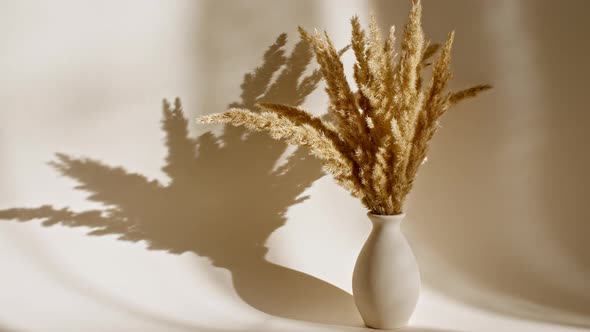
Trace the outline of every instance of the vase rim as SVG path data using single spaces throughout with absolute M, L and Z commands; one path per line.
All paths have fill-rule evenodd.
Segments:
M 401 222 L 405 217 L 405 213 L 402 213 L 394 215 L 382 215 L 374 214 L 368 211 L 367 215 L 372 221 L 385 222 Z

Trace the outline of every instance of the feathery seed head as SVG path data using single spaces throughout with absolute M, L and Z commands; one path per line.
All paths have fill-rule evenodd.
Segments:
M 229 123 L 235 126 L 244 126 L 252 130 L 268 132 L 273 138 L 287 141 L 291 144 L 309 146 L 311 154 L 320 159 L 325 170 L 333 175 L 335 180 L 363 203 L 374 214 L 400 214 L 403 210 L 403 203 L 413 184 L 418 168 L 425 162 L 430 140 L 439 127 L 439 119 L 452 105 L 490 89 L 490 85 L 479 85 L 453 93 L 445 91 L 451 76 L 450 63 L 454 32 L 450 34 L 433 66 L 430 81 L 426 87 L 422 88 L 422 71 L 428 65 L 427 61 L 437 53 L 441 45 L 425 42 L 421 24 L 422 14 L 421 0 L 413 0 L 408 20 L 403 29 L 399 57 L 395 52 L 395 27 L 391 27 L 384 42 L 375 17 L 371 17 L 369 24 L 369 36 L 365 35 L 358 16 L 353 16 L 350 21 L 352 29 L 351 46 L 355 56 L 354 78 L 358 91 L 352 91 L 346 79 L 340 58 L 346 47 L 338 53 L 326 31 L 321 33 L 316 30 L 311 34 L 302 28 L 298 28 L 301 39 L 309 43 L 319 65 L 329 99 L 328 111 L 333 123 L 324 117 L 318 118 L 297 107 L 270 103 L 258 103 L 263 112 L 254 112 L 242 109 L 231 109 L 226 112 L 198 117 L 199 123 Z M 164 100 L 164 107 L 169 109 L 170 105 Z

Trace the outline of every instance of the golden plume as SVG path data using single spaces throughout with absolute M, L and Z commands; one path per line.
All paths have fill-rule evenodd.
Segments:
M 395 28 L 391 28 L 387 36 L 383 37 L 374 18 L 371 19 L 367 36 L 356 16 L 351 19 L 352 30 L 351 47 L 355 56 L 354 79 L 359 91 L 353 91 L 348 83 L 340 57 L 347 48 L 337 51 L 327 33 L 310 33 L 299 27 L 301 38 L 309 43 L 315 55 L 326 84 L 326 92 L 329 98 L 328 110 L 333 123 L 315 116 L 299 108 L 281 104 L 263 103 L 258 105 L 264 112 L 241 109 L 231 109 L 226 112 L 203 116 L 197 120 L 202 123 L 227 123 L 257 131 L 267 131 L 274 139 L 285 140 L 291 144 L 309 147 L 310 153 L 320 159 L 325 170 L 356 197 L 374 214 L 393 215 L 402 213 L 404 200 L 411 189 L 419 167 L 425 159 L 431 139 L 437 130 L 440 117 L 452 106 L 461 101 L 475 96 L 492 86 L 483 84 L 455 92 L 445 92 L 451 77 L 450 64 L 454 33 L 452 31 L 432 67 L 432 75 L 426 87 L 423 87 L 422 71 L 429 65 L 427 61 L 439 51 L 441 45 L 427 43 L 421 26 L 422 10 L 421 0 L 413 0 L 408 21 L 404 27 L 400 45 L 399 58 L 395 52 Z

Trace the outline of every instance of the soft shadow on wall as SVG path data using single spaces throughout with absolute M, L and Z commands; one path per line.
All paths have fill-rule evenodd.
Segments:
M 586 327 L 590 327 L 590 259 L 587 242 L 590 231 L 590 216 L 585 206 L 588 195 L 590 159 L 585 143 L 589 139 L 587 127 L 589 118 L 584 89 L 590 69 L 586 60 L 589 45 L 578 42 L 587 39 L 581 34 L 589 28 L 584 16 L 588 9 L 588 1 L 566 1 L 560 4 L 548 1 L 432 1 L 424 0 L 424 32 L 436 41 L 442 41 L 449 30 L 456 29 L 453 65 L 457 87 L 488 81 L 496 87 L 490 94 L 459 106 L 442 119 L 442 128 L 434 141 L 428 162 L 422 169 L 407 209 L 409 221 L 404 225 L 421 264 L 424 282 L 444 294 L 503 314 L 552 323 Z M 402 2 L 376 0 L 372 3 L 383 27 L 400 21 L 408 6 Z
M 285 223 L 285 213 L 289 207 L 306 199 L 301 196 L 304 190 L 323 175 L 318 162 L 308 155 L 304 149 L 297 149 L 281 166 L 274 165 L 286 150 L 287 144 L 273 140 L 263 133 L 250 133 L 241 128 L 225 126 L 220 138 L 208 132 L 196 138 L 189 137 L 187 121 L 179 104 L 172 108 L 164 107 L 162 127 L 166 135 L 165 142 L 168 152 L 163 170 L 170 180 L 167 185 L 119 167 L 106 165 L 97 160 L 73 157 L 59 152 L 50 165 L 60 173 L 78 182 L 76 189 L 89 193 L 88 200 L 105 204 L 105 209 L 79 212 L 47 205 L 37 208 L 17 208 L 0 211 L 0 219 L 23 221 L 40 220 L 45 227 L 59 224 L 70 227 L 89 227 L 91 236 L 115 234 L 123 241 L 146 242 L 149 250 L 162 250 L 176 254 L 191 252 L 210 258 L 213 265 L 230 270 L 236 292 L 248 304 L 268 314 L 294 319 L 331 324 L 358 326 L 362 325 L 350 294 L 326 282 L 304 273 L 268 262 L 265 258 L 267 251 L 265 243 L 270 234 Z M 254 109 L 257 102 L 269 101 L 297 106 L 315 89 L 321 78 L 317 70 L 304 77 L 312 56 L 307 44 L 298 42 L 290 55 L 285 54 L 286 35 L 282 34 L 265 53 L 262 65 L 243 77 L 241 101 L 230 106 Z
M 104 204 L 106 209 L 78 212 L 66 207 L 46 206 L 35 208 L 16 208 L 0 211 L 0 218 L 25 222 L 38 220 L 48 227 L 58 224 L 70 227 L 90 228 L 90 236 L 117 235 L 121 241 L 146 241 L 150 250 L 161 250 L 178 254 L 189 251 L 210 258 L 214 265 L 230 270 L 238 296 L 254 307 L 277 316 L 330 324 L 360 326 L 361 322 L 350 294 L 321 280 L 300 272 L 267 262 L 264 258 L 267 249 L 264 244 L 268 235 L 284 224 L 287 208 L 304 200 L 301 194 L 314 181 L 322 176 L 318 163 L 299 149 L 282 166 L 275 168 L 275 163 L 287 146 L 262 134 L 247 133 L 240 129 L 226 127 L 220 138 L 208 133 L 195 138 L 189 136 L 186 117 L 180 109 L 164 111 L 162 125 L 166 135 L 167 159 L 163 169 L 171 181 L 164 183 L 150 180 L 143 175 L 105 164 L 98 160 L 59 154 L 50 164 L 61 174 L 78 182 L 77 189 L 88 193 L 88 200 Z M 242 86 L 242 99 L 233 105 L 251 108 L 258 100 L 300 105 L 320 78 L 316 75 L 308 76 L 306 81 L 302 80 L 303 72 L 310 60 L 309 50 L 299 44 L 290 56 L 284 54 L 284 37 L 280 37 L 267 52 L 262 65 L 246 77 Z M 216 33 L 198 31 L 199 38 L 220 38 L 233 35 L 238 24 L 235 20 L 219 22 L 218 16 L 227 16 L 227 5 L 211 1 L 202 1 L 204 18 L 218 21 L 216 26 L 205 20 L 199 21 L 199 25 L 213 28 Z M 225 331 L 212 328 L 193 327 L 138 312 L 119 304 L 116 308 L 175 329 L 191 331 Z M 207 55 L 204 65 L 208 67 L 215 61 L 223 74 L 229 61 L 221 61 L 218 53 Z M 271 7 L 269 1 L 241 1 L 256 10 Z M 437 329 L 408 327 L 399 331 L 430 332 L 444 332 Z M 207 87 L 217 72 L 212 71 L 204 74 Z M 206 107 L 202 104 L 203 112 L 223 111 L 223 107 Z M 302 330 L 317 330 L 319 325 L 303 324 Z M 322 331 L 341 330 L 342 327 L 321 326 Z M 196 52 L 209 52 L 216 47 L 204 47 Z M 271 331 L 272 327 L 261 326 L 255 331 Z M 10 328 L 0 326 L 2 332 L 16 332 Z M 360 328 L 346 328 L 351 331 L 365 331 Z M 313 1 L 302 2 L 302 6 L 309 6 Z M 278 79 L 271 82 L 271 77 L 278 74 Z M 227 31 L 218 31 L 221 24 Z M 212 92 L 202 89 L 207 96 Z M 234 49 L 236 56 L 243 56 Z
M 6 327 L 2 325 L 0 325 L 0 332 L 18 332 L 17 330 Z

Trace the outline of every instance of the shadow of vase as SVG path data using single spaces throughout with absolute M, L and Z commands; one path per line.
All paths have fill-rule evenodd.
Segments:
M 303 149 L 297 149 L 277 166 L 287 147 L 285 143 L 273 140 L 263 133 L 251 133 L 241 128 L 225 126 L 222 134 L 216 136 L 209 132 L 194 138 L 189 135 L 188 122 L 178 101 L 173 107 L 164 102 L 162 123 L 167 151 L 165 165 L 161 168 L 170 181 L 165 183 L 90 158 L 79 158 L 60 153 L 49 164 L 63 175 L 78 182 L 76 189 L 87 193 L 89 201 L 101 203 L 105 208 L 79 212 L 67 207 L 61 208 L 48 205 L 35 208 L 13 208 L 0 211 L 0 219 L 24 221 L 40 220 L 47 227 L 58 224 L 69 227 L 88 227 L 90 236 L 118 235 L 119 240 L 146 243 L 149 250 L 160 250 L 175 254 L 190 252 L 209 258 L 214 266 L 226 269 L 231 273 L 234 288 L 240 298 L 254 308 L 269 314 L 286 318 L 328 324 L 356 326 L 362 325 L 351 295 L 340 288 L 307 274 L 267 261 L 265 257 L 268 249 L 265 245 L 268 236 L 285 223 L 288 208 L 307 199 L 302 192 L 323 175 L 319 163 Z M 240 101 L 230 106 L 254 109 L 256 103 L 266 101 L 299 106 L 314 89 L 322 78 L 317 70 L 305 75 L 312 56 L 306 44 L 298 42 L 290 55 L 285 53 L 286 35 L 282 34 L 265 52 L 262 65 L 244 76 Z

